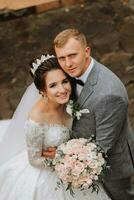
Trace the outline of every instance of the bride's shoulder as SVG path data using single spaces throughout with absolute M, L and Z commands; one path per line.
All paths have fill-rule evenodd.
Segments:
M 44 120 L 45 110 L 45 106 L 43 101 L 42 100 L 38 100 L 34 106 L 33 106 L 28 115 L 28 119 L 30 119 L 38 123 L 40 123 Z

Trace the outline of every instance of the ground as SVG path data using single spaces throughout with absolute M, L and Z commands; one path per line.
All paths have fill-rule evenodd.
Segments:
M 88 0 L 82 5 L 78 5 L 74 6 L 69 9 L 62 8 L 45 12 L 41 14 L 35 14 L 34 12 L 10 13 L 7 17 L 7 14 L 3 15 L 0 15 L 0 58 L 0 103 L 1 107 L 0 112 L 0 119 L 6 119 L 11 117 L 22 95 L 26 88 L 32 81 L 32 79 L 29 74 L 29 64 L 32 59 L 39 57 L 46 52 L 53 52 L 52 41 L 56 34 L 65 28 L 76 27 L 85 33 L 92 50 L 92 56 L 96 59 L 104 64 L 117 74 L 126 86 L 129 98 L 129 113 L 132 125 L 134 128 L 134 53 L 134 6 L 130 4 L 123 4 L 122 1 L 116 0 Z

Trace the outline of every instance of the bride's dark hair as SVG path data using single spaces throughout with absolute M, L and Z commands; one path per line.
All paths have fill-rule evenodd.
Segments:
M 45 81 L 44 81 L 46 76 L 48 72 L 54 70 L 59 69 L 63 71 L 66 75 L 71 84 L 72 90 L 71 99 L 74 99 L 74 93 L 75 95 L 74 88 L 74 82 L 73 78 L 71 78 L 68 74 L 67 75 L 64 71 L 60 66 L 56 57 L 52 57 L 46 60 L 38 66 L 38 67 L 33 74 L 30 69 L 30 73 L 33 78 L 34 82 L 34 83 L 36 87 L 39 91 L 40 92 L 44 90 L 45 88 Z M 30 65 L 32 70 L 33 67 L 33 65 L 32 67 L 33 61 Z
M 62 70 L 58 62 L 56 57 L 51 57 L 53 58 L 50 58 L 46 60 L 42 63 L 39 66 L 35 71 L 34 74 L 32 72 L 31 74 L 33 78 L 34 82 L 35 85 L 38 90 L 40 91 L 44 90 L 45 86 L 45 81 L 44 81 L 46 76 L 48 72 L 53 70 L 60 69 Z
M 44 62 L 40 64 L 34 72 L 34 74 L 31 69 L 30 71 L 30 73 L 33 78 L 34 82 L 34 83 L 36 87 L 39 91 L 40 92 L 44 90 L 46 85 L 45 86 L 45 81 L 44 81 L 46 76 L 48 72 L 54 70 L 59 69 L 63 71 L 66 75 L 68 79 L 70 82 L 72 88 L 72 92 L 70 98 L 75 100 L 76 99 L 75 82 L 74 78 L 71 77 L 66 73 L 64 71 L 60 66 L 56 57 L 54 56 L 50 58 L 45 60 Z M 32 61 L 30 65 L 31 67 L 32 70 L 33 68 L 33 62 Z

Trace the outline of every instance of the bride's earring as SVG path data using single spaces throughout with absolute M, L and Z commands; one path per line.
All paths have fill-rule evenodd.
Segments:
M 44 98 L 44 93 L 41 91 L 38 93 L 41 94 L 42 98 Z
M 46 94 L 42 91 L 40 91 L 40 95 L 41 93 L 43 100 L 46 102 L 44 103 L 48 103 L 48 98 Z

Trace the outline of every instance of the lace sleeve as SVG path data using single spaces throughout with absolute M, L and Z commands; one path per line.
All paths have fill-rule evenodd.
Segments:
M 45 167 L 43 163 L 44 160 L 45 162 L 45 158 L 42 155 L 43 144 L 44 140 L 44 134 L 45 128 L 44 130 L 43 126 L 40 126 L 36 124 L 30 123 L 28 120 L 25 125 L 26 140 L 27 148 L 29 163 L 33 166 L 40 168 L 44 168 Z

